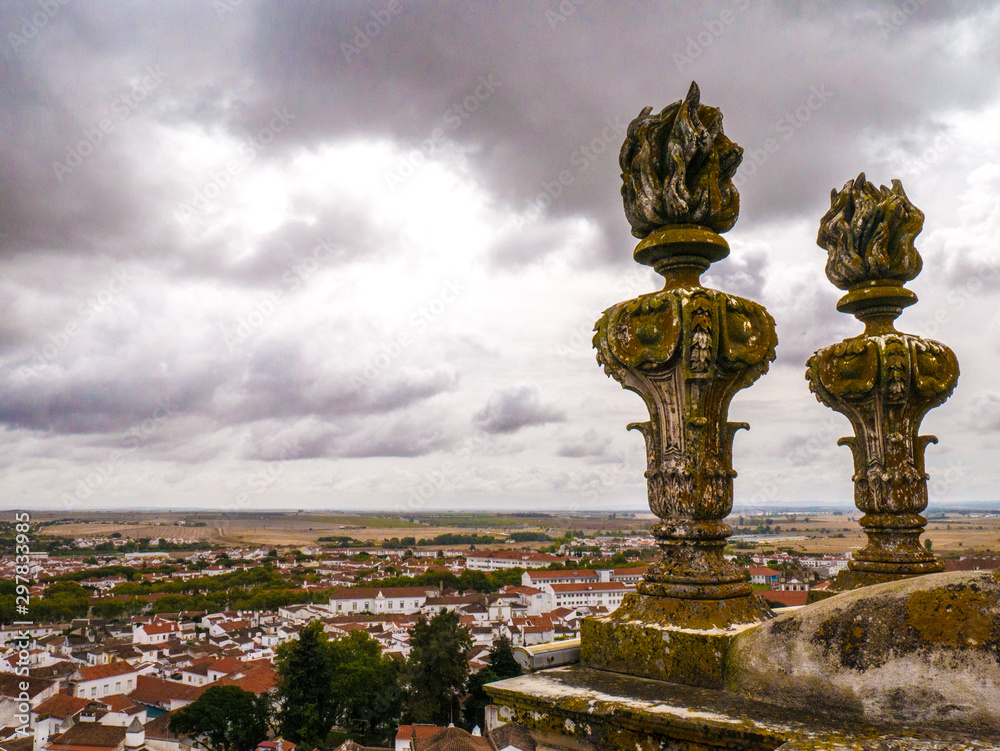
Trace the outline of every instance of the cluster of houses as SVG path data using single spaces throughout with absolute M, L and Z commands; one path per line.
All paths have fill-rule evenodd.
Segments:
M 276 612 L 187 612 L 136 616 L 120 624 L 83 619 L 69 623 L 0 628 L 0 751 L 187 751 L 194 741 L 169 732 L 170 713 L 194 701 L 211 686 L 234 685 L 259 695 L 276 687 L 274 660 L 278 646 L 296 638 L 306 624 L 319 620 L 331 639 L 362 630 L 378 642 L 384 653 L 408 657 L 411 630 L 419 619 L 432 617 L 445 609 L 456 612 L 474 642 L 467 657 L 472 673 L 485 667 L 489 649 L 502 637 L 525 647 L 578 637 L 582 618 L 613 612 L 646 572 L 644 567 L 550 570 L 550 564 L 571 559 L 528 550 L 448 552 L 444 558 L 404 557 L 399 550 L 338 551 L 302 550 L 297 558 L 277 558 L 266 547 L 221 553 L 203 551 L 190 555 L 191 568 L 168 574 L 173 580 L 226 574 L 268 557 L 286 576 L 303 565 L 313 574 L 311 587 L 333 590 L 327 602 L 280 607 Z M 773 554 L 746 569 L 754 584 L 766 586 L 765 599 L 776 605 L 803 604 L 818 575 L 828 577 L 847 565 L 848 558 L 805 559 Z M 365 586 L 365 582 L 394 574 L 461 573 L 466 569 L 488 572 L 522 568 L 521 581 L 493 593 L 459 592 L 440 586 L 401 587 Z M 87 569 L 83 562 L 39 556 L 32 557 L 33 576 L 43 577 Z M 93 601 L 115 597 L 115 588 L 127 580 L 117 575 L 83 579 L 94 592 Z M 30 733 L 18 733 L 16 719 L 26 703 L 30 706 Z M 417 742 L 406 734 L 401 751 L 423 751 L 427 738 Z M 279 742 L 259 751 L 290 751 L 291 744 Z M 32 588 L 32 597 L 44 596 L 45 582 Z M 23 678 L 14 674 L 27 660 L 29 675 Z M 471 748 L 493 739 L 461 740 Z M 150 573 L 137 580 L 158 581 L 164 574 Z M 23 633 L 28 632 L 31 646 L 23 650 Z M 418 730 L 429 738 L 430 727 Z M 11 563 L 3 559 L 0 573 Z
M 0 692 L 0 747 L 6 751 L 120 751 L 147 748 L 157 751 L 184 751 L 192 741 L 172 735 L 163 716 L 196 700 L 211 685 L 235 685 L 256 694 L 276 688 L 274 659 L 278 645 L 296 638 L 305 625 L 319 619 L 332 639 L 361 629 L 378 641 L 384 652 L 404 657 L 410 653 L 410 632 L 420 617 L 431 617 L 446 609 L 457 612 L 461 623 L 469 629 L 474 647 L 467 656 L 472 673 L 486 666 L 489 650 L 502 635 L 516 645 L 534 645 L 578 636 L 581 618 L 613 611 L 642 575 L 644 569 L 548 571 L 533 567 L 523 574 L 521 583 L 492 594 L 448 590 L 440 587 L 348 588 L 335 590 L 326 603 L 282 607 L 276 612 L 183 613 L 135 616 L 125 625 L 90 620 L 0 628 Z M 30 736 L 17 737 L 15 718 L 26 700 L 31 709 Z M 26 652 L 30 686 L 24 699 L 16 668 L 24 665 Z M 116 576 L 90 583 L 109 596 L 118 582 Z M 23 635 L 30 637 L 30 646 L 24 651 Z

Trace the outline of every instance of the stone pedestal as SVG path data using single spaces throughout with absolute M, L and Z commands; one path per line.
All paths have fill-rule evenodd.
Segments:
M 706 688 L 722 688 L 723 660 L 733 638 L 742 631 L 774 615 L 754 596 L 715 600 L 699 600 L 629 594 L 618 609 L 607 616 L 583 619 L 581 630 L 581 663 L 587 667 Z

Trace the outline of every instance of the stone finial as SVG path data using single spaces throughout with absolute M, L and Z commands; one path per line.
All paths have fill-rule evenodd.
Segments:
M 909 201 L 898 179 L 892 180 L 892 188 L 878 187 L 868 181 L 862 171 L 854 180 L 847 182 L 841 191 L 831 190 L 831 207 L 821 220 L 816 244 L 828 251 L 826 275 L 833 284 L 844 291 L 858 284 L 891 281 L 902 283 L 914 279 L 921 271 L 922 259 L 912 243 L 923 227 L 924 214 Z
M 699 225 L 721 234 L 734 226 L 739 214 L 739 193 L 731 181 L 743 157 L 743 149 L 723 135 L 721 110 L 700 104 L 700 90 L 693 81 L 685 99 L 671 104 L 654 116 L 648 106 L 629 125 L 619 158 L 623 182 L 621 190 L 625 212 L 634 236 L 641 239 L 668 225 Z
M 853 451 L 855 504 L 864 514 L 860 521 L 868 538 L 867 546 L 854 555 L 848 570 L 838 575 L 837 588 L 845 589 L 944 570 L 942 565 L 918 543 L 927 521 L 920 514 L 928 504 L 924 451 L 937 438 L 919 435 L 920 422 L 929 410 L 943 403 L 953 392 L 960 372 L 955 354 L 941 343 L 897 331 L 893 323 L 905 307 L 917 303 L 917 297 L 902 284 L 918 276 L 922 262 L 912 242 L 922 227 L 924 214 L 908 200 L 898 179 L 892 181 L 893 188 L 877 188 L 862 175 L 832 194 L 831 208 L 821 221 L 817 243 L 829 252 L 826 274 L 837 287 L 848 290 L 836 307 L 865 323 L 864 333 L 817 351 L 808 361 L 806 376 L 818 401 L 848 417 L 856 435 L 839 440 Z
M 650 265 L 666 279 L 663 289 L 611 306 L 596 324 L 594 341 L 598 362 L 625 388 L 643 397 L 651 419 L 629 425 L 644 435 L 647 457 L 647 491 L 650 508 L 659 518 L 652 531 L 665 556 L 649 570 L 637 589 L 644 599 L 633 598 L 620 608 L 623 617 L 665 619 L 674 626 L 725 627 L 767 618 L 740 570 L 721 555 L 731 530 L 724 522 L 733 505 L 732 443 L 736 431 L 749 426 L 728 421 L 728 407 L 733 396 L 765 373 L 775 356 L 774 320 L 760 304 L 700 285 L 700 274 L 730 252 L 727 242 L 716 232 L 731 229 L 738 216 L 738 195 L 731 181 L 743 151 L 722 135 L 720 111 L 699 104 L 699 89 L 693 83 L 686 99 L 651 117 L 647 107 L 630 126 L 622 151 L 625 209 L 635 235 L 642 238 L 633 255 L 638 262 Z

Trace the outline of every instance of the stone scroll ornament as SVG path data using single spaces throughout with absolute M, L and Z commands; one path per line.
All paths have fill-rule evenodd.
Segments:
M 817 243 L 828 252 L 826 276 L 847 294 L 836 304 L 839 311 L 851 314 L 866 325 L 864 333 L 818 351 L 807 362 L 806 377 L 818 401 L 848 417 L 856 435 L 838 441 L 853 451 L 855 505 L 864 513 L 860 521 L 869 541 L 837 579 L 837 589 L 846 589 L 943 570 L 942 564 L 919 544 L 926 520 L 921 514 L 928 502 L 924 454 L 927 443 L 937 443 L 936 437 L 918 434 L 923 415 L 949 398 L 958 381 L 959 367 L 954 353 L 941 343 L 897 331 L 893 323 L 904 308 L 918 301 L 916 295 L 902 285 L 919 275 L 923 263 L 913 243 L 923 224 L 924 214 L 909 201 L 899 181 L 877 188 L 861 174 L 839 191 L 832 191 L 831 207 L 820 222 Z
M 730 253 L 728 243 L 718 234 L 732 228 L 739 215 L 739 194 L 731 181 L 742 158 L 742 149 L 723 134 L 721 111 L 701 104 L 699 88 L 693 82 L 685 98 L 654 114 L 646 107 L 629 127 L 620 155 L 624 208 L 634 236 L 642 239 L 634 251 L 635 261 L 652 267 L 666 279 L 663 289 L 610 307 L 596 323 L 594 341 L 599 364 L 625 388 L 643 397 L 651 419 L 628 426 L 641 432 L 646 444 L 648 502 L 659 521 L 651 529 L 664 555 L 637 586 L 640 594 L 691 600 L 714 601 L 744 598 L 748 612 L 754 609 L 751 587 L 740 570 L 721 555 L 731 530 L 724 522 L 733 505 L 732 445 L 735 431 L 749 426 L 726 419 L 731 398 L 767 371 L 777 344 L 773 318 L 757 303 L 700 285 L 700 274 Z

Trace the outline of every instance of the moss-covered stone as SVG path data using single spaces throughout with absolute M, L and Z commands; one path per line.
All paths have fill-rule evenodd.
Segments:
M 870 586 L 815 603 L 736 636 L 726 657 L 724 684 L 727 689 L 786 706 L 872 722 L 913 722 L 923 726 L 1000 735 L 1000 581 L 993 572 L 951 572 Z
M 753 596 L 720 600 L 700 600 L 647 596 L 634 593 L 626 596 L 618 609 L 608 616 L 584 619 L 581 628 L 581 662 L 588 667 L 712 689 L 721 687 L 723 660 L 733 636 L 748 627 L 764 621 L 774 615 Z
M 780 708 L 749 697 L 573 666 L 505 680 L 485 687 L 496 707 L 488 727 L 504 722 L 517 722 L 527 727 L 541 748 L 580 751 L 603 749 L 619 751 L 705 751 L 723 749 L 734 751 L 974 751 L 999 748 L 997 736 L 977 738 L 954 733 L 902 726 L 894 723 L 875 725 L 817 715 L 814 711 Z

